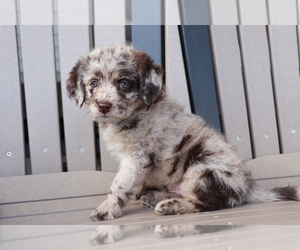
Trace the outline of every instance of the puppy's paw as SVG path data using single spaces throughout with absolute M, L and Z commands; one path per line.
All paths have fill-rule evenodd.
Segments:
M 111 203 L 107 200 L 105 200 L 99 207 L 94 210 L 90 216 L 90 220 L 95 221 L 100 220 L 98 221 L 106 220 L 110 220 L 121 216 L 122 214 L 122 210 L 118 204 L 109 204 Z
M 156 205 L 154 210 L 157 214 L 162 215 L 168 215 L 181 214 L 188 213 L 183 206 L 179 200 L 175 199 L 168 199 L 160 202 Z
M 93 234 L 90 239 L 90 243 L 94 245 L 99 245 L 113 243 L 121 239 L 122 237 L 122 230 L 121 226 L 117 225 L 100 225 Z
M 156 225 L 155 228 L 154 233 L 158 236 L 162 238 L 175 237 L 181 237 L 189 235 L 197 234 L 200 233 L 196 230 L 196 226 L 192 225 Z
M 140 198 L 140 203 L 144 206 L 151 209 L 155 209 L 154 208 L 157 204 L 158 203 L 157 200 L 156 200 L 154 195 L 150 193 L 149 193 L 145 195 Z

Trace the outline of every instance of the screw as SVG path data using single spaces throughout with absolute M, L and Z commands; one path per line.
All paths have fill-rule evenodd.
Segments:
M 13 154 L 9 151 L 7 152 L 6 153 L 7 156 L 11 156 Z
M 294 134 L 297 132 L 295 131 L 297 130 L 293 129 L 290 131 Z
M 269 134 L 266 133 L 264 136 L 267 140 L 269 138 Z
M 79 150 L 82 152 L 85 150 L 84 147 L 80 147 Z
M 241 135 L 237 136 L 237 140 L 239 141 L 243 138 L 240 136 Z
M 46 148 L 41 149 L 44 151 L 42 152 L 47 152 L 49 150 Z

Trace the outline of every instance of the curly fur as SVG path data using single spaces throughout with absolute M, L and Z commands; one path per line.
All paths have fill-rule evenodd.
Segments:
M 141 197 L 142 203 L 148 207 L 154 207 L 156 214 L 177 214 L 206 211 L 237 206 L 247 203 L 256 202 L 267 202 L 281 200 L 299 200 L 300 192 L 298 187 L 286 187 L 269 190 L 262 190 L 257 188 L 251 178 L 250 173 L 245 170 L 243 162 L 233 149 L 220 134 L 206 124 L 204 120 L 198 116 L 184 113 L 182 106 L 167 96 L 165 86 L 162 79 L 163 71 L 146 53 L 136 50 L 130 46 L 108 46 L 94 50 L 88 55 L 81 57 L 71 71 L 67 83 L 67 90 L 69 97 L 74 99 L 79 108 L 85 104 L 89 106 L 91 117 L 99 124 L 108 148 L 111 152 L 120 162 L 120 168 L 112 185 L 107 200 L 100 205 L 91 215 L 91 220 L 104 220 L 116 218 L 122 215 L 122 210 L 131 196 L 140 196 L 145 186 L 155 187 L 158 191 L 149 191 Z M 107 109 L 103 112 L 101 105 L 108 105 Z

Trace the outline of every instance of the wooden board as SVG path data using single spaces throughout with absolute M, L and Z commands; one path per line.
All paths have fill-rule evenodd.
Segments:
M 23 25 L 51 25 L 54 23 L 53 20 L 53 1 L 51 0 L 21 0 L 23 1 L 19 1 L 20 9 L 20 24 Z
M 0 99 L 0 119 L 1 123 L 0 128 L 0 159 L 1 165 L 0 172 L 0 176 L 4 176 L 25 175 L 25 153 L 23 119 L 23 113 L 21 101 L 21 87 L 19 75 L 16 33 L 15 26 L 0 26 L 0 47 L 4 49 L 0 49 L 0 58 L 1 92 L 4 93 Z
M 17 24 L 16 7 L 16 2 L 14 1 L 0 0 L 0 7 L 1 5 L 0 12 L 0 25 L 15 25 Z
M 62 172 L 62 164 L 58 108 L 57 84 L 56 83 L 53 41 L 53 30 L 52 26 L 33 26 L 21 25 L 21 41 L 23 61 L 26 103 L 30 148 L 31 161 L 33 174 L 43 173 Z
M 237 2 L 238 6 L 239 20 L 241 25 L 267 25 L 268 23 L 268 19 L 267 6 L 266 1 L 258 0 L 250 0 L 252 1 L 244 0 L 238 0 Z
M 211 24 L 214 25 L 239 25 L 237 6 L 236 0 L 221 0 L 223 1 L 215 0 L 210 0 L 209 2 L 211 17 Z
M 123 0 L 102 0 L 100 1 L 94 1 L 94 17 L 95 25 L 125 25 L 126 21 L 125 10 L 125 1 Z
M 242 53 L 243 67 L 248 106 L 248 115 L 250 123 L 252 145 L 254 157 L 258 157 L 273 154 L 279 154 L 279 149 L 277 125 L 273 90 L 272 83 L 272 78 L 270 70 L 271 66 L 268 43 L 267 31 L 265 26 L 243 25 L 239 27 L 241 49 Z
M 169 95 L 175 98 L 184 105 L 185 111 L 189 113 L 191 112 L 191 108 L 187 83 L 186 75 L 184 69 L 184 62 L 182 53 L 180 40 L 178 26 L 174 25 L 169 25 L 165 27 L 166 34 L 165 38 L 166 42 L 166 57 L 165 55 L 166 68 L 165 72 L 166 76 L 166 84 L 168 91 Z
M 237 148 L 237 152 L 242 156 L 244 160 L 248 160 L 252 159 L 251 145 L 248 120 L 244 86 L 242 72 L 242 68 L 237 31 L 235 26 L 210 26 L 211 35 L 214 59 L 219 96 L 220 102 L 219 100 L 222 115 L 223 127 L 227 140 Z
M 88 107 L 83 106 L 81 110 L 76 109 L 75 102 L 67 97 L 66 88 L 66 81 L 69 73 L 79 58 L 81 56 L 89 53 L 89 30 L 88 26 L 70 26 L 58 25 L 59 33 L 59 41 L 61 82 L 61 88 L 63 103 L 63 113 L 65 138 L 67 162 L 68 171 L 89 170 L 96 170 L 95 158 L 96 160 L 95 151 L 95 144 L 94 125 L 92 120 L 88 113 Z
M 284 153 L 292 153 L 300 151 L 300 117 L 299 113 L 300 107 L 300 103 L 299 94 L 300 96 L 299 60 L 297 36 L 297 31 L 296 26 L 273 25 L 268 27 L 269 31 L 270 45 L 272 64 L 273 82 L 274 88 L 278 122 L 280 143 L 281 143 L 281 151 Z
M 266 2 L 268 3 L 267 4 L 269 16 L 269 24 L 272 25 L 296 25 L 298 20 L 297 19 L 297 1 L 293 0 L 270 0 Z
M 90 24 L 89 9 L 89 1 L 85 0 L 75 0 L 77 1 L 69 0 L 65 0 L 63 1 L 57 1 L 58 15 L 58 24 L 61 25 L 88 25 Z

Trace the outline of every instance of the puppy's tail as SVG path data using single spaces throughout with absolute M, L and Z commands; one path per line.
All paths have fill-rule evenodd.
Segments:
M 247 203 L 260 202 L 265 202 L 282 201 L 286 201 L 291 200 L 296 201 L 300 201 L 300 187 L 298 186 L 288 186 L 284 187 L 278 187 L 271 189 L 263 189 L 256 187 L 252 188 L 252 190 L 249 195 Z

